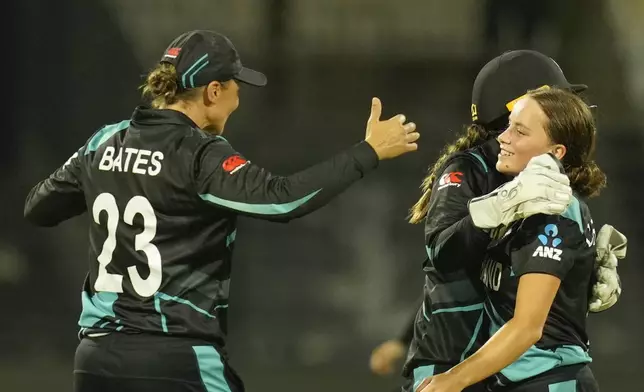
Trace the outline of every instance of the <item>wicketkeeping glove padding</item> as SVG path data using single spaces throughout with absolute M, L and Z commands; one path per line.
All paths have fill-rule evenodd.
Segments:
M 471 200 L 468 205 L 469 211 L 475 226 L 485 229 L 494 228 L 540 213 L 551 215 L 555 215 L 563 213 L 572 200 L 572 191 L 568 177 L 560 171 L 560 164 L 552 154 L 543 154 L 531 159 L 526 167 L 517 177 L 488 194 Z
M 613 306 L 620 297 L 622 289 L 620 280 L 617 272 L 618 260 L 625 258 L 627 249 L 627 237 L 610 225 L 604 225 L 598 233 L 596 243 L 596 251 L 595 272 L 597 280 L 592 289 L 592 294 L 589 303 L 589 310 L 592 312 L 601 312 Z

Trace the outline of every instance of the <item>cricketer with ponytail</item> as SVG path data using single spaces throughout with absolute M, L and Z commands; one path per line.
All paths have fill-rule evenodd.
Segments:
M 597 392 L 599 388 L 588 365 L 591 361 L 586 323 L 589 306 L 589 295 L 596 262 L 595 230 L 589 209 L 584 200 L 598 195 L 606 183 L 606 177 L 593 159 L 596 136 L 596 127 L 590 108 L 581 98 L 557 87 L 530 91 L 513 106 L 509 126 L 498 138 L 501 149 L 496 165 L 498 171 L 519 179 L 531 162 L 542 160 L 551 154 L 560 161 L 574 193 L 572 202 L 566 210 L 556 215 L 536 214 L 520 221 L 498 224 L 489 232 L 492 240 L 487 249 L 479 277 L 486 289 L 484 311 L 490 322 L 490 339 L 472 355 L 444 373 L 426 378 L 416 390 L 423 392 L 461 392 L 465 388 L 494 376 L 487 387 L 492 391 L 535 392 Z M 487 208 L 489 195 L 469 201 L 469 214 L 475 226 L 489 229 L 487 214 L 478 210 Z M 512 199 L 514 189 L 507 188 L 499 192 L 500 199 Z
M 498 226 L 510 224 L 536 214 L 549 214 L 556 216 L 567 209 L 573 197 L 569 178 L 560 172 L 560 163 L 548 154 L 531 161 L 516 178 L 495 169 L 500 150 L 497 138 L 508 126 L 510 109 L 530 89 L 546 89 L 558 86 L 574 92 L 584 91 L 587 86 L 570 84 L 554 60 L 536 51 L 520 50 L 504 53 L 486 64 L 479 73 L 475 81 L 472 94 L 472 123 L 461 138 L 446 148 L 443 154 L 431 168 L 422 185 L 423 195 L 411 211 L 411 223 L 425 223 L 427 258 L 423 266 L 425 277 L 424 299 L 414 321 L 414 333 L 403 370 L 405 381 L 403 390 L 410 391 L 416 390 L 426 378 L 445 372 L 467 358 L 484 344 L 489 337 L 490 327 L 484 306 L 485 289 L 480 279 L 480 273 L 486 250 L 491 241 L 490 231 Z M 598 311 L 610 307 L 619 295 L 619 285 L 613 284 L 608 290 L 604 284 L 595 294 L 591 310 Z M 483 381 L 468 386 L 466 391 L 486 391 L 486 386 Z M 485 196 L 478 201 L 474 215 L 467 207 L 471 200 Z M 511 189 L 514 198 L 503 198 Z M 609 276 L 614 279 L 618 274 L 612 269 Z
M 148 75 L 142 91 L 153 107 L 138 106 L 130 119 L 101 128 L 63 166 L 32 189 L 25 203 L 25 218 L 40 226 L 53 226 L 86 211 L 90 211 L 88 273 L 82 293 L 82 311 L 79 322 L 81 340 L 75 355 L 74 384 L 76 392 L 242 392 L 245 386 L 229 364 L 226 352 L 228 305 L 232 257 L 236 235 L 236 218 L 241 215 L 284 223 L 315 211 L 377 167 L 380 160 L 393 158 L 417 150 L 415 126 L 400 115 L 381 121 L 381 103 L 374 97 L 364 140 L 323 162 L 289 176 L 277 176 L 244 158 L 222 137 L 228 117 L 239 107 L 239 83 L 261 87 L 267 83 L 264 74 L 243 67 L 235 48 L 225 35 L 199 30 L 182 34 L 171 43 L 154 69 Z

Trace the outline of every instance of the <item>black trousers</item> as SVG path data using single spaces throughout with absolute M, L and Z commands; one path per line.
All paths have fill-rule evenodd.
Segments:
M 112 333 L 106 336 L 82 339 L 76 351 L 74 369 L 74 392 L 239 392 L 244 392 L 244 386 L 241 380 L 228 364 L 224 354 L 214 346 L 203 341 L 184 338 L 141 334 Z

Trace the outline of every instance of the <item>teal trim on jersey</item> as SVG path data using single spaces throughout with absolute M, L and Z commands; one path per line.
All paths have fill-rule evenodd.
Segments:
M 427 321 L 429 322 L 430 320 L 426 312 L 425 302 L 423 300 L 422 307 L 423 315 L 426 320 Z
M 577 380 L 569 380 L 567 381 L 561 382 L 553 384 L 548 385 L 548 392 L 576 392 L 577 390 Z
M 97 150 L 99 146 L 105 142 L 115 134 L 129 127 L 130 123 L 130 120 L 124 120 L 117 124 L 108 125 L 104 127 L 95 134 L 89 142 L 85 151 L 85 155 L 87 155 L 91 152 Z
M 188 300 L 183 299 L 175 296 L 171 296 L 165 293 L 157 292 L 154 297 L 163 300 L 168 301 L 172 301 L 186 305 L 190 307 L 194 310 L 210 318 L 215 318 L 217 317 L 198 307 Z
M 426 251 L 429 261 L 433 261 L 433 255 L 434 251 L 433 248 L 430 247 L 426 245 Z
M 168 332 L 166 316 L 163 314 L 161 310 L 160 299 L 159 297 L 155 295 L 154 302 L 155 310 L 159 313 L 161 320 L 161 325 L 163 332 L 167 333 Z
M 207 59 L 208 55 L 207 53 L 200 58 L 196 60 L 193 64 L 182 76 L 182 84 L 184 88 L 189 88 L 186 84 L 186 78 L 195 67 L 199 66 L 199 64 L 203 61 Z
M 199 195 L 203 200 L 238 211 L 262 215 L 278 215 L 288 213 L 294 210 L 302 205 L 323 190 L 321 189 L 292 202 L 280 204 L 252 204 L 232 201 L 220 198 L 210 194 L 203 194 Z
M 227 308 L 230 306 L 227 304 L 221 304 L 223 305 L 219 305 L 215 306 L 214 310 L 222 309 Z
M 555 353 L 558 354 L 562 361 L 560 366 L 564 366 L 577 364 L 584 363 L 592 363 L 592 358 L 582 347 L 575 345 L 563 345 L 555 350 Z
M 505 324 L 505 320 L 502 319 L 498 313 L 489 299 L 484 303 L 484 308 L 486 313 L 493 323 L 496 323 L 497 325 L 501 325 Z
M 232 392 L 224 376 L 224 365 L 221 359 L 221 356 L 213 346 L 192 346 L 196 356 L 201 378 L 207 392 Z
M 440 309 L 433 311 L 432 310 L 432 315 L 441 313 L 454 312 L 465 312 L 477 310 L 481 310 L 484 308 L 483 303 L 479 303 L 477 304 L 476 304 L 465 306 L 448 308 Z
M 236 238 L 236 234 L 237 230 L 234 230 L 233 232 L 229 234 L 226 238 L 226 247 L 228 247 L 234 242 Z
M 473 156 L 478 160 L 479 160 L 483 167 L 485 172 L 488 173 L 489 171 L 488 167 L 484 159 L 478 154 L 473 152 L 469 152 L 469 154 Z
M 460 358 L 460 361 L 464 361 L 466 357 L 468 352 L 470 351 L 474 344 L 482 326 L 485 310 L 482 309 L 478 320 L 477 321 L 474 331 L 470 340 L 468 344 L 462 354 Z
M 584 232 L 582 217 L 581 213 L 581 209 L 579 201 L 574 195 L 570 204 L 567 208 L 561 215 L 562 216 L 574 221 L 578 224 L 581 233 L 583 234 Z
M 428 366 L 423 366 L 413 369 L 413 390 L 415 391 L 422 382 L 422 381 L 428 377 L 431 377 L 435 375 L 435 365 L 426 365 Z
M 510 380 L 514 382 L 520 381 L 543 373 L 552 369 L 558 367 L 591 362 L 592 360 L 588 354 L 581 347 L 569 345 L 562 346 L 554 350 L 543 350 L 538 348 L 533 345 L 512 364 L 501 371 L 502 374 Z
M 82 306 L 82 310 L 78 325 L 87 328 L 93 327 L 98 323 L 102 321 L 105 322 L 105 317 L 115 317 L 113 306 L 118 297 L 118 293 L 104 292 L 98 292 L 90 297 L 87 292 L 83 291 L 81 295 Z
M 579 346 L 571 345 L 564 345 L 559 347 L 554 350 L 542 350 L 533 345 L 514 362 L 499 372 L 512 382 L 518 382 L 538 375 L 558 367 L 593 362 L 588 353 Z M 487 305 L 485 308 L 491 320 L 490 331 L 490 336 L 494 335 L 502 326 L 506 322 L 498 323 L 497 320 L 502 320 L 490 301 L 487 302 L 494 317 L 491 316 Z
M 435 244 L 435 246 L 434 247 L 430 247 L 426 245 L 426 250 L 429 260 L 432 261 L 438 256 L 438 254 L 444 245 L 451 236 L 446 238 L 442 242 Z

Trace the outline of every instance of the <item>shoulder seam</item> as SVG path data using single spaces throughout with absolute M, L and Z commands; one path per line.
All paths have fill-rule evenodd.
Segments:
M 130 126 L 131 120 L 127 119 L 129 120 L 124 120 L 118 123 L 110 124 L 106 125 L 102 127 L 93 134 L 87 142 L 86 147 L 84 154 L 85 155 L 97 150 L 100 146 L 108 140 L 115 134 L 123 130 L 128 128 Z

